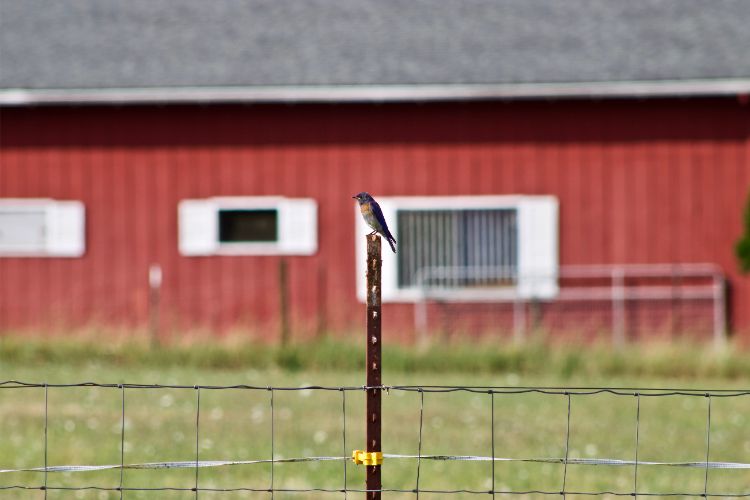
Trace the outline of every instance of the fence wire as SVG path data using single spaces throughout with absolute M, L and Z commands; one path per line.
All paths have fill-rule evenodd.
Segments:
M 445 386 L 436 385 L 332 386 L 273 387 L 240 384 L 236 385 L 122 384 L 87 382 L 67 384 L 33 383 L 11 380 L 0 382 L 0 390 L 44 388 L 44 465 L 39 467 L 0 469 L 0 474 L 25 472 L 43 474 L 43 482 L 40 486 L 18 485 L 0 486 L 0 490 L 40 490 L 47 496 L 47 491 L 111 491 L 119 493 L 141 491 L 145 492 L 168 491 L 194 492 L 197 499 L 199 492 L 251 492 L 280 493 L 342 493 L 346 499 L 348 493 L 368 493 L 374 491 L 390 493 L 434 494 L 520 495 L 558 495 L 656 497 L 750 497 L 750 492 L 736 493 L 717 493 L 708 491 L 708 471 L 712 469 L 742 470 L 750 468 L 749 462 L 710 461 L 712 398 L 750 397 L 750 390 L 722 389 L 659 389 L 595 387 Z M 349 487 L 346 464 L 351 459 L 347 447 L 346 412 L 346 393 L 372 390 L 415 392 L 419 394 L 419 416 L 418 451 L 416 455 L 383 453 L 383 457 L 392 460 L 416 460 L 416 483 L 414 489 L 385 488 L 374 490 Z M 120 463 L 105 465 L 49 465 L 48 460 L 49 389 L 89 387 L 116 389 L 120 391 L 121 408 L 120 423 Z M 195 460 L 125 464 L 126 391 L 141 389 L 194 389 L 196 396 L 195 429 Z M 271 458 L 250 460 L 200 460 L 201 391 L 231 390 L 265 391 L 269 392 Z M 333 391 L 341 394 L 343 456 L 314 456 L 290 458 L 275 458 L 274 393 L 280 391 Z M 516 458 L 495 456 L 495 396 L 533 393 L 566 397 L 564 457 L 538 457 Z M 707 402 L 705 444 L 705 461 L 653 461 L 639 460 L 641 417 L 641 398 L 666 397 L 671 396 L 705 398 Z M 422 454 L 425 393 L 442 394 L 456 392 L 487 394 L 490 400 L 491 456 L 469 455 Z M 633 460 L 606 458 L 573 458 L 569 456 L 572 396 L 594 396 L 604 394 L 634 397 L 636 402 L 635 423 L 635 451 Z M 470 489 L 428 489 L 420 486 L 422 461 L 456 461 L 491 462 L 491 488 L 482 490 Z M 555 464 L 564 466 L 560 490 L 496 490 L 495 464 L 509 462 Z M 276 488 L 273 464 L 338 461 L 343 462 L 343 488 Z M 603 491 L 573 491 L 567 489 L 568 465 L 626 466 L 634 468 L 632 492 Z M 703 492 L 638 492 L 638 469 L 653 466 L 680 468 L 698 468 L 704 470 Z M 200 486 L 199 469 L 253 464 L 271 464 L 270 483 L 267 488 L 233 487 L 225 488 Z M 195 469 L 193 487 L 137 487 L 124 485 L 124 471 L 146 469 Z M 93 486 L 50 486 L 48 480 L 49 473 L 75 473 L 119 469 L 119 484 L 113 487 Z

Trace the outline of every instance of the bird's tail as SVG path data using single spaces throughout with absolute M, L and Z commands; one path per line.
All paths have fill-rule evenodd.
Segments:
M 396 253 L 396 249 L 395 244 L 396 243 L 395 239 L 391 236 L 390 237 L 386 237 L 386 239 L 388 242 L 393 252 Z

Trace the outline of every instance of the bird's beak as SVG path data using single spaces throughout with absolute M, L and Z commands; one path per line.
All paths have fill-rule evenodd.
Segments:
M 357 196 L 352 196 L 353 199 L 357 199 Z

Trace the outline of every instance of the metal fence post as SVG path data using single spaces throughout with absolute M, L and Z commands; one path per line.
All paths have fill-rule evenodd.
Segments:
M 519 296 L 515 298 L 513 305 L 513 331 L 514 341 L 517 343 L 524 342 L 526 335 L 526 304 L 523 298 Z
M 726 286 L 724 278 L 720 273 L 715 273 L 713 280 L 713 284 L 714 302 L 713 306 L 714 312 L 713 324 L 714 328 L 713 334 L 714 348 L 719 350 L 726 347 L 727 337 L 726 339 L 727 330 L 726 307 Z
M 367 236 L 367 313 L 366 328 L 367 332 L 366 367 L 366 386 L 371 387 L 382 386 L 381 341 L 381 238 L 377 235 Z M 366 449 L 368 453 L 381 451 L 381 389 L 367 389 L 366 402 Z M 373 500 L 379 500 L 381 496 L 381 465 L 366 465 L 366 498 Z

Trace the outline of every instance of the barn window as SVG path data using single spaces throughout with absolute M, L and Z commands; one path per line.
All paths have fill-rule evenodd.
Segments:
M 82 203 L 75 201 L 59 201 L 48 199 L 0 199 L 0 257 L 75 257 L 83 255 L 85 248 L 84 208 Z
M 11 208 L 0 212 L 0 245 L 7 250 L 43 252 L 46 247 L 46 233 L 45 212 L 43 208 L 38 208 L 31 210 L 20 210 Z
M 399 289 L 416 286 L 471 287 L 510 285 L 516 282 L 517 262 L 517 210 L 501 208 L 494 209 L 414 210 L 397 210 L 397 238 L 403 251 L 397 254 L 398 282 Z
M 191 256 L 214 255 L 311 255 L 317 251 L 317 205 L 313 199 L 296 199 L 280 197 L 216 197 L 181 201 L 178 208 L 179 222 L 179 250 L 182 255 Z
M 467 301 L 525 298 L 551 298 L 557 294 L 557 199 L 550 196 L 457 196 L 453 197 L 377 197 L 398 244 L 395 256 L 386 246 L 383 253 L 382 301 L 401 302 L 418 301 L 428 290 L 431 297 L 439 297 L 446 300 Z M 358 276 L 364 274 L 364 237 L 369 231 L 358 215 L 357 260 L 360 270 Z M 363 283 L 358 280 L 358 296 L 364 301 L 365 293 Z

